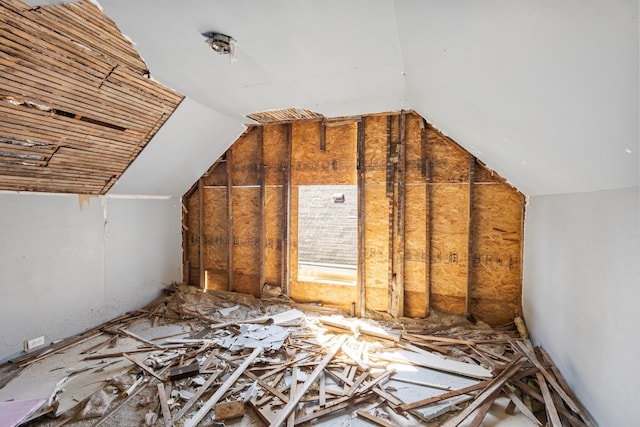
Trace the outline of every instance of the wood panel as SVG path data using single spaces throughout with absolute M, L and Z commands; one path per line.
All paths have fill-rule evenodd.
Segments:
M 260 189 L 255 187 L 251 188 L 236 186 L 233 193 L 233 238 L 235 291 L 255 295 L 260 296 L 260 253 L 259 249 L 260 217 Z M 234 153 L 234 160 L 237 154 Z M 241 160 L 240 164 L 245 163 Z
M 356 173 L 357 131 L 357 126 L 354 122 L 341 126 L 327 127 L 326 132 L 326 151 L 321 151 L 320 146 L 320 132 L 317 122 L 303 122 L 293 124 L 292 147 L 292 184 L 297 185 L 342 184 L 356 185 L 357 179 Z
M 404 252 L 405 264 L 405 316 L 422 318 L 426 316 L 428 309 L 426 275 L 425 271 L 428 265 L 426 257 L 426 245 L 425 241 L 426 235 L 424 216 L 425 212 L 426 200 L 425 184 L 408 184 L 406 190 L 406 209 L 405 248 Z
M 525 198 L 506 184 L 475 185 L 475 210 L 476 218 L 473 231 L 474 247 L 472 261 L 474 268 L 473 285 L 471 295 L 473 310 L 481 318 L 491 318 L 495 324 L 503 324 L 513 320 L 514 312 L 519 309 L 521 292 L 520 278 L 521 274 L 522 215 Z

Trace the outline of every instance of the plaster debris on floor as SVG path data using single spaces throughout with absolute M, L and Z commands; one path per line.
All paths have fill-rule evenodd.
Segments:
M 280 426 L 311 425 L 342 426 L 482 426 L 593 426 L 546 352 L 521 337 L 514 322 L 497 329 L 459 317 L 434 313 L 429 319 L 356 319 L 328 307 L 298 304 L 282 298 L 259 299 L 244 294 L 216 291 L 203 292 L 191 286 L 175 285 L 162 296 L 144 308 L 112 320 L 100 326 L 11 360 L 0 367 L 0 426 Z

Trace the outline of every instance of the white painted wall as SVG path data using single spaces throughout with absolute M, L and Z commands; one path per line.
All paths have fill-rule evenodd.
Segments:
M 128 311 L 141 307 L 157 296 L 162 289 L 181 279 L 181 210 L 179 198 L 146 199 L 132 198 L 96 197 L 81 204 L 77 195 L 60 195 L 1 193 L 0 198 L 0 234 L 2 241 L 0 248 L 0 361 L 21 353 L 23 340 L 44 335 L 47 343 L 85 330 Z
M 523 303 L 524 315 L 536 344 L 541 345 L 548 351 L 575 392 L 600 426 L 638 426 L 637 403 L 640 394 L 634 380 L 640 377 L 639 353 L 640 299 L 640 186 L 622 189 L 595 192 L 533 197 L 526 217 Z

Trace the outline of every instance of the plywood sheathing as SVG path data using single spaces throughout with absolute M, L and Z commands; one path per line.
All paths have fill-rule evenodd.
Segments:
M 3 49 L 0 55 L 0 131 L 0 189 L 9 190 L 105 194 L 169 117 L 181 101 L 182 96 L 149 79 L 147 67 L 130 43 L 119 31 L 113 22 L 88 0 L 75 3 L 30 7 L 17 0 L 0 0 L 0 35 L 3 39 Z M 43 146 L 50 150 L 43 155 Z M 21 153 L 14 152 L 19 146 Z
M 203 178 L 206 192 L 204 224 L 210 242 L 205 241 L 208 277 L 224 277 L 226 235 L 228 230 L 225 162 L 231 159 L 233 204 L 234 278 L 244 292 L 259 295 L 266 285 L 299 301 L 325 303 L 349 311 L 355 306 L 359 314 L 390 313 L 397 316 L 424 318 L 434 309 L 450 313 L 469 314 L 495 325 L 509 322 L 520 307 L 522 231 L 524 196 L 454 142 L 412 111 L 360 116 L 338 120 L 327 119 L 250 127 Z M 361 186 L 360 214 L 362 218 L 360 287 L 297 281 L 297 241 L 298 189 L 300 185 L 323 184 L 357 184 Z M 230 289 L 228 279 L 216 279 L 216 285 L 207 279 L 209 289 Z M 194 274 L 197 261 L 190 260 L 190 283 L 199 285 Z M 197 233 L 190 228 L 199 227 L 188 214 L 190 242 Z M 401 284 L 402 304 L 392 303 L 392 297 Z M 261 201 L 261 167 L 264 167 L 264 207 Z M 362 131 L 363 145 L 358 159 L 358 126 Z M 191 206 L 198 197 L 196 192 L 189 194 L 186 205 Z M 473 194 L 470 187 L 470 163 L 473 167 Z M 264 264 L 264 277 L 261 281 L 261 259 Z M 358 164 L 363 172 L 358 182 Z M 471 256 L 466 255 L 471 242 Z M 195 255 L 194 246 L 188 252 Z

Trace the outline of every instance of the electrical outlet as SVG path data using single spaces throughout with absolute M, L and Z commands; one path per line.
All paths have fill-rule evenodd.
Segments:
M 30 340 L 25 340 L 24 343 L 24 351 L 26 352 L 33 349 L 34 348 L 45 344 L 44 336 L 39 336 L 41 337 L 34 338 Z

